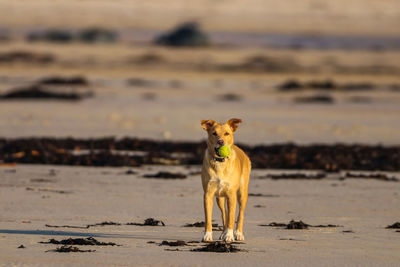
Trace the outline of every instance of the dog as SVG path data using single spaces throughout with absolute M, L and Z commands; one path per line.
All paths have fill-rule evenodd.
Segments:
M 227 242 L 240 241 L 244 240 L 243 230 L 244 214 L 248 196 L 248 189 L 251 167 L 251 162 L 247 155 L 238 147 L 234 143 L 234 134 L 242 120 L 234 118 L 223 124 L 210 120 L 201 120 L 202 128 L 208 132 L 207 147 L 203 161 L 201 175 L 204 194 L 205 231 L 202 242 L 213 242 L 212 231 L 212 217 L 213 199 L 215 195 L 217 202 L 222 214 L 223 232 L 219 238 Z M 218 148 L 224 145 L 231 147 L 231 152 L 229 156 L 225 158 L 221 157 L 218 153 Z M 236 230 L 234 233 L 236 204 L 238 200 L 239 204 L 239 210 Z M 227 205 L 228 210 L 227 215 L 225 209 Z

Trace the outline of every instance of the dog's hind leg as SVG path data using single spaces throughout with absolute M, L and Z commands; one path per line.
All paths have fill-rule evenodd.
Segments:
M 224 197 L 217 197 L 217 202 L 219 209 L 220 207 L 221 212 L 223 228 L 223 230 L 225 230 L 227 226 L 226 223 L 226 211 L 225 207 L 226 203 L 226 198 Z

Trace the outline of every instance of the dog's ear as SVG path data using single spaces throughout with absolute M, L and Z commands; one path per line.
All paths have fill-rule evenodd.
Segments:
M 213 120 L 201 120 L 201 124 L 204 130 L 208 131 L 208 130 L 212 127 L 217 123 Z
M 237 130 L 238 126 L 242 121 L 241 119 L 233 118 L 228 121 L 227 122 L 227 123 L 231 128 L 234 133 Z

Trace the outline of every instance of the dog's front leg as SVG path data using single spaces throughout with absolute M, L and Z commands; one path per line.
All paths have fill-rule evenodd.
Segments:
M 236 204 L 237 198 L 236 193 L 230 192 L 228 195 L 228 217 L 227 228 L 222 235 L 221 238 L 222 239 L 225 241 L 229 242 L 233 242 L 235 240 L 233 231 L 235 223 L 235 216 Z
M 213 241 L 212 234 L 212 217 L 213 201 L 214 193 L 209 191 L 204 193 L 204 202 L 205 222 L 205 232 L 204 236 L 202 240 L 204 242 L 211 242 Z

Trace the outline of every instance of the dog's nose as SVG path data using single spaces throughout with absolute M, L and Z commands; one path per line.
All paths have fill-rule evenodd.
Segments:
M 224 146 L 224 140 L 222 139 L 218 139 L 217 144 L 222 146 L 223 144 Z

